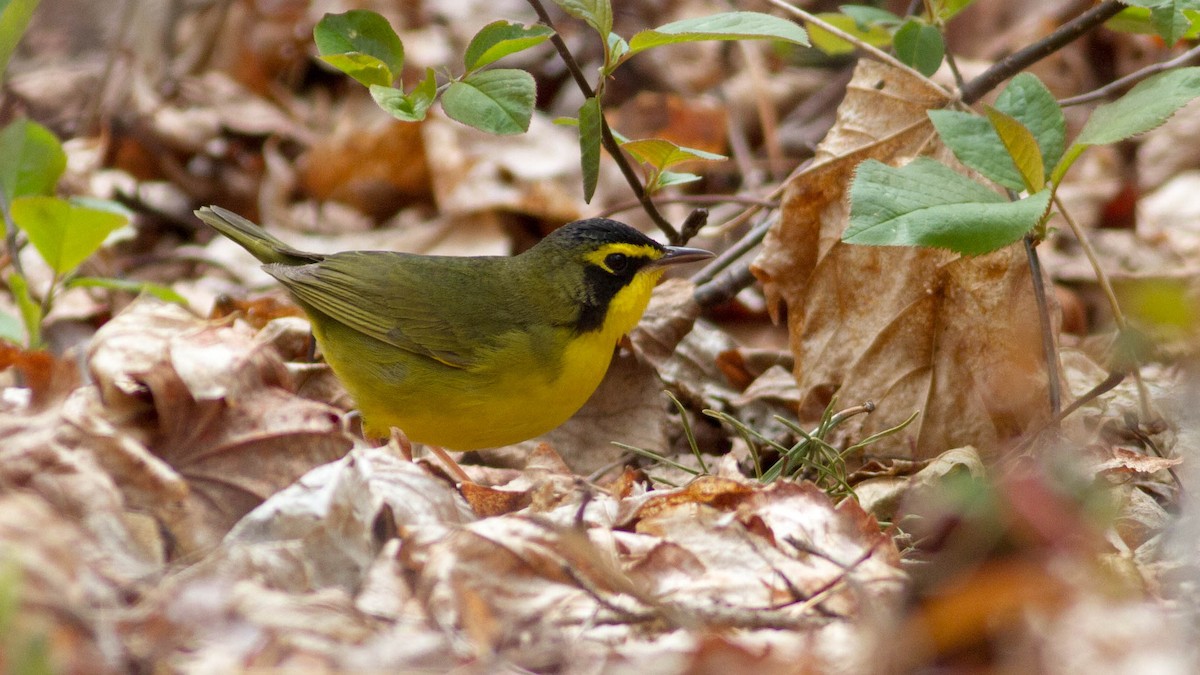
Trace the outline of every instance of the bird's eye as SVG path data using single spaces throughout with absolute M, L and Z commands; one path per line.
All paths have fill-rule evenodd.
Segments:
M 613 253 L 606 256 L 605 260 L 605 264 L 608 269 L 615 274 L 620 274 L 628 267 L 629 260 L 627 255 L 620 253 Z

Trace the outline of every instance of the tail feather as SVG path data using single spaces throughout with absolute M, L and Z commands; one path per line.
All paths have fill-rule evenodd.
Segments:
M 259 226 L 231 211 L 215 205 L 202 208 L 194 212 L 196 216 L 242 247 L 263 263 L 277 263 L 290 266 L 301 265 L 319 262 L 325 256 L 304 252 L 296 249 L 268 233 Z

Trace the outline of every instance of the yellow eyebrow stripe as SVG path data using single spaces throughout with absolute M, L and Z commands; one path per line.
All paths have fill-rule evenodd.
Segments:
M 662 251 L 646 245 L 618 242 L 606 244 L 588 253 L 586 257 L 587 261 L 608 271 L 613 272 L 605 263 L 606 257 L 615 253 L 621 253 L 631 258 L 641 258 L 651 260 L 656 260 L 662 256 Z

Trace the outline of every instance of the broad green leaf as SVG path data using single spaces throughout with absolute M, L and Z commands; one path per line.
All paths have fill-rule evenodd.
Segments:
M 1119 99 L 1095 109 L 1076 140 L 1078 145 L 1097 145 L 1114 143 L 1148 131 L 1161 125 L 1177 111 L 1200 94 L 1200 67 L 1189 67 L 1171 70 L 1154 76 L 1140 83 Z
M 427 111 L 435 99 L 437 87 L 435 73 L 432 68 L 428 68 L 426 78 L 407 95 L 401 89 L 377 85 L 370 85 L 369 91 L 378 105 L 394 117 L 402 121 L 411 122 L 421 121 L 425 118 Z
M 598 180 L 602 134 L 602 113 L 599 101 L 594 97 L 589 97 L 582 105 L 579 111 L 578 123 L 582 172 L 585 202 L 589 203 L 594 195 Z
M 1034 136 L 1042 154 L 1045 174 L 1049 175 L 1062 157 L 1065 141 L 1065 116 L 1053 95 L 1035 75 L 1028 73 L 1021 73 L 1014 78 L 998 97 L 995 105 L 996 109 L 1011 116 L 1027 128 Z
M 547 26 L 540 24 L 528 26 L 503 20 L 499 20 L 485 26 L 473 37 L 464 54 L 464 61 L 467 71 L 472 71 L 490 64 L 502 58 L 545 42 L 554 31 Z
M 36 348 L 41 345 L 41 327 L 42 313 L 40 304 L 33 299 L 30 293 L 27 280 L 19 274 L 11 273 L 7 279 L 9 288 L 19 309 L 27 338 L 27 347 Z
M 613 14 L 610 0 L 554 0 L 557 5 L 569 15 L 583 21 L 594 29 L 602 36 L 607 37 L 612 32 L 613 24 Z
M 1022 177 L 1025 189 L 1032 194 L 1044 188 L 1046 171 L 1037 141 L 1031 131 L 1013 117 L 991 106 L 985 106 L 986 116 L 993 126 Z
M 14 222 L 21 228 L 49 266 L 60 276 L 73 271 L 102 245 L 108 235 L 126 224 L 129 220 L 126 216 L 109 210 L 77 205 L 59 198 L 38 196 L 16 198 L 12 203 L 11 211 Z
M 875 7 L 863 5 L 841 5 L 838 10 L 843 14 L 851 18 L 857 23 L 860 30 L 867 30 L 875 26 L 897 26 L 903 23 L 904 19 L 889 11 Z
M 891 33 L 881 24 L 865 26 L 852 17 L 836 13 L 824 13 L 817 16 L 834 27 L 838 28 L 870 45 L 878 47 L 886 47 L 891 45 L 892 39 Z M 808 30 L 812 45 L 824 53 L 833 56 L 851 53 L 856 49 L 854 45 L 816 25 L 809 23 Z
M 138 294 L 145 293 L 167 302 L 187 306 L 187 300 L 172 288 L 157 283 L 123 279 L 96 277 L 75 277 L 67 283 L 67 287 L 103 288 Z
M 9 204 L 17 197 L 51 195 L 66 166 L 66 156 L 59 141 L 51 131 L 41 125 L 26 119 L 17 119 L 0 131 L 0 188 Z M 0 233 L 4 230 L 0 220 Z
M 1024 181 L 993 125 L 984 117 L 966 112 L 943 110 L 929 110 L 928 114 L 943 141 L 959 161 L 997 183 L 1013 190 L 1020 191 L 1024 189 Z
M 0 340 L 6 341 L 15 344 L 20 345 L 25 335 L 23 327 L 23 323 L 21 319 L 7 312 L 0 310 Z
M 662 139 L 646 139 L 624 142 L 621 147 L 627 151 L 639 161 L 647 164 L 659 170 L 663 170 L 683 162 L 694 160 L 725 160 L 725 156 L 696 149 L 684 147 Z
M 873 245 L 943 247 L 967 255 L 977 255 L 993 251 L 1019 240 L 1039 223 L 1049 206 L 1050 191 L 1046 190 L 1014 203 L 930 158 L 919 158 L 904 167 L 894 168 L 872 159 L 859 165 L 850 191 L 851 203 L 850 224 L 842 238 L 847 243 Z
M 897 57 L 900 61 L 928 77 L 934 74 L 940 66 L 945 53 L 945 45 L 941 32 L 935 27 L 916 20 L 909 20 L 895 32 L 893 40 Z
M 0 76 L 6 70 L 9 59 L 16 48 L 27 27 L 32 15 L 38 6 L 41 0 L 9 0 L 0 7 Z
M 404 59 L 404 52 L 402 43 L 388 22 L 377 13 L 367 10 L 352 10 L 342 14 L 326 14 L 314 28 L 313 33 L 320 58 L 366 86 L 376 85 L 389 86 L 401 72 Z
M 487 132 L 502 135 L 518 134 L 528 130 L 536 95 L 534 79 L 527 71 L 512 69 L 496 69 L 469 74 L 461 80 L 453 82 L 442 97 L 442 107 L 448 116 L 460 122 Z
M 688 42 L 712 40 L 760 40 L 764 39 L 779 40 L 807 46 L 809 41 L 803 28 L 791 21 L 767 14 L 752 12 L 731 12 L 673 22 L 654 29 L 638 32 L 629 42 L 631 55 L 656 46 Z

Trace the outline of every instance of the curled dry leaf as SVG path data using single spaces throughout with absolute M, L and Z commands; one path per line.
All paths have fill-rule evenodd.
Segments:
M 801 392 L 800 418 L 815 421 L 835 393 L 843 406 L 875 401 L 875 413 L 854 418 L 839 428 L 840 438 L 859 439 L 902 422 L 916 410 L 922 415 L 903 431 L 873 444 L 871 452 L 902 457 L 931 458 L 947 448 L 971 444 L 988 456 L 1001 442 L 1037 425 L 1049 416 L 1047 385 L 1030 274 L 1020 244 L 978 257 L 962 257 L 944 250 L 849 245 L 840 241 L 849 216 L 846 194 L 855 167 L 866 158 L 897 164 L 924 152 L 953 163 L 950 153 L 940 146 L 925 110 L 944 107 L 949 101 L 925 82 L 866 58 L 859 63 L 835 125 L 821 145 L 812 166 L 789 182 L 780 221 L 771 229 L 753 269 L 762 282 L 772 310 L 785 303 L 797 379 Z
M 75 425 L 86 433 L 114 436 L 113 446 L 137 458 L 124 462 L 139 471 L 117 474 L 117 483 L 138 493 L 139 500 L 160 504 L 155 514 L 162 518 L 166 507 L 158 491 L 137 489 L 147 484 L 169 486 L 181 475 L 188 488 L 181 504 L 171 506 L 172 516 L 164 522 L 182 553 L 213 545 L 238 518 L 312 467 L 339 457 L 351 446 L 351 439 L 342 431 L 336 410 L 290 393 L 287 372 L 275 351 L 261 342 L 242 324 L 222 325 L 199 320 L 177 306 L 141 298 L 97 332 L 86 361 L 95 385 L 95 401 L 82 405 Z M 155 476 L 146 481 L 145 467 L 154 466 Z M 115 450 L 105 465 L 119 465 Z M 149 460 L 140 445 L 153 454 Z M 178 498 L 179 489 L 168 493 Z

